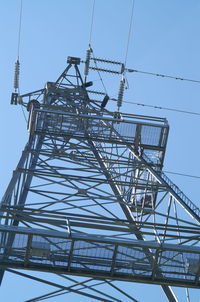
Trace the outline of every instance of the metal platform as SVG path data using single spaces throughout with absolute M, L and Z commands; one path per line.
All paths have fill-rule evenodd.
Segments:
M 106 278 L 124 281 L 130 281 L 154 284 L 163 284 L 186 287 L 199 288 L 200 284 L 200 248 L 185 245 L 179 246 L 172 244 L 160 244 L 155 242 L 147 241 L 118 239 L 98 235 L 72 234 L 68 232 L 46 231 L 39 229 L 30 229 L 21 227 L 1 226 L 1 241 L 5 242 L 4 246 L 1 244 L 0 267 L 4 268 L 9 267 L 20 269 L 24 269 L 83 276 L 89 276 L 97 278 Z M 12 235 L 16 236 L 11 246 L 7 244 L 7 239 Z

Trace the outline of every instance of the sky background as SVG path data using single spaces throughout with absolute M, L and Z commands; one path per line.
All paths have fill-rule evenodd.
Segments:
M 54 81 L 65 68 L 67 55 L 84 58 L 89 41 L 93 0 L 23 0 L 20 54 L 21 69 L 20 76 L 20 89 L 22 94 L 42 88 L 47 81 Z M 200 0 L 135 0 L 132 29 L 127 60 L 127 67 L 133 69 L 166 74 L 192 79 L 200 80 L 200 42 L 199 38 L 200 22 Z M 10 97 L 13 90 L 14 66 L 17 56 L 18 31 L 19 23 L 20 0 L 0 0 L 0 36 L 1 40 L 0 55 L 0 77 L 1 81 L 0 98 L 0 138 L 1 142 L 0 155 L 0 193 L 3 194 L 16 166 L 28 137 L 25 121 L 20 106 L 10 106 Z M 200 163 L 198 158 L 200 146 L 199 132 L 200 116 L 150 108 L 124 103 L 121 111 L 135 114 L 159 116 L 167 118 L 170 126 L 170 131 L 166 154 L 164 170 L 184 174 L 199 176 Z M 200 114 L 200 84 L 196 83 L 156 77 L 137 73 L 131 73 L 126 75 L 130 87 L 125 93 L 124 100 L 134 102 L 195 112 Z M 131 11 L 132 0 L 96 0 L 91 45 L 97 57 L 117 60 L 124 62 L 125 58 Z M 31 281 L 8 274 L 6 274 L 0 293 L 0 300 L 20 302 L 34 296 L 37 287 L 37 295 L 46 291 L 45 286 L 36 284 Z M 185 177 L 172 174 L 167 175 L 178 185 L 193 202 L 200 206 L 199 199 L 200 178 Z M 143 302 L 149 301 L 149 295 L 153 295 L 154 302 L 166 301 L 165 297 L 160 298 L 162 292 L 158 286 L 139 285 L 131 284 L 134 297 Z M 108 77 L 102 74 L 108 92 L 112 91 L 112 96 L 117 96 L 119 79 L 115 76 Z M 191 293 L 191 302 L 200 302 L 200 293 L 194 289 Z M 70 298 L 74 301 L 90 301 L 70 293 Z M 177 290 L 181 302 L 186 300 L 181 291 Z M 54 301 L 66 301 L 69 296 L 64 296 Z M 99 79 L 97 75 L 94 80 L 101 89 Z M 107 109 L 115 109 L 114 104 L 110 104 Z

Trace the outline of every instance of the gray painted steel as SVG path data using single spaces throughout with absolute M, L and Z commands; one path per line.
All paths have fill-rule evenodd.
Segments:
M 11 268 L 55 272 L 54 273 L 84 276 L 100 279 L 120 280 L 161 285 L 169 301 L 174 302 L 178 300 L 169 286 L 200 288 L 200 261 L 199 232 L 200 210 L 179 188 L 165 176 L 162 170 L 169 128 L 166 119 L 125 113 L 111 112 L 101 108 L 99 100 L 91 100 L 90 94 L 103 95 L 99 92 L 86 90 L 75 59 L 75 65 L 70 63 L 55 83 L 49 81 L 44 88 L 22 96 L 22 105 L 29 110 L 28 128 L 30 136 L 21 158 L 1 202 L 0 249 L 1 269 Z

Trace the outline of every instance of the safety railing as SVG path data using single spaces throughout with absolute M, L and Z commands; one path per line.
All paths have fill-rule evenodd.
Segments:
M 196 218 L 198 218 L 199 223 L 200 221 L 200 210 L 185 194 L 181 191 L 179 187 L 172 182 L 164 172 L 160 171 L 155 171 L 162 180 L 170 187 L 171 191 L 171 193 L 176 193 L 172 195 L 177 199 L 178 196 L 178 201 L 185 205 L 187 209 L 194 213 Z M 152 162 L 145 153 L 144 155 L 143 153 L 143 159 L 148 163 L 152 164 Z

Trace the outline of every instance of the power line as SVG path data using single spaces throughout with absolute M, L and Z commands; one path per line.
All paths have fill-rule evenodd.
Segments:
M 91 44 L 92 34 L 93 28 L 94 14 L 95 4 L 95 0 L 93 0 L 92 15 L 91 20 L 90 31 L 89 42 L 89 46 Z
M 125 103 L 126 103 L 139 106 L 147 107 L 156 109 L 165 110 L 177 112 L 182 113 L 194 115 L 200 116 L 200 113 L 196 112 L 188 111 L 180 109 L 165 107 L 158 106 L 154 105 L 148 105 L 143 103 L 139 103 L 127 101 L 122 101 Z M 111 98 L 112 101 L 118 101 L 114 98 Z
M 131 32 L 133 23 L 133 15 L 135 0 L 132 0 L 132 6 L 131 13 L 130 22 L 128 35 L 127 44 L 125 57 L 124 64 L 126 67 L 126 64 L 128 53 L 130 41 Z
M 22 7 L 23 3 L 22 3 L 23 1 L 21 0 L 20 7 L 19 21 L 18 32 L 18 40 L 17 51 L 17 55 L 19 61 L 20 46 L 21 38 L 21 30 L 22 16 Z
M 104 72 L 108 72 L 117 75 L 123 74 L 127 72 L 134 73 L 139 73 L 152 76 L 166 78 L 183 81 L 191 82 L 195 83 L 200 84 L 200 80 L 193 79 L 189 78 L 179 77 L 181 76 L 175 76 L 164 74 L 146 71 L 138 70 L 137 69 L 125 68 L 126 61 L 127 57 L 129 41 L 130 37 L 128 39 L 127 46 L 127 50 L 125 60 L 125 64 L 119 61 L 115 61 L 106 59 L 97 58 L 93 58 L 93 60 L 95 59 L 96 61 L 105 63 L 117 65 L 121 65 L 121 70 L 105 69 L 101 68 L 97 69 Z M 97 70 L 96 69 L 96 68 L 91 67 L 91 69 Z
M 200 179 L 200 176 L 191 175 L 187 174 L 180 173 L 169 171 L 162 171 L 169 174 L 172 174 L 181 176 L 193 178 Z
M 200 84 L 200 80 L 193 79 L 181 77 L 179 76 L 175 76 L 164 74 L 157 73 L 145 71 L 128 68 L 125 68 L 125 64 L 119 61 L 107 60 L 109 59 L 93 58 L 97 60 L 96 61 L 113 64 L 120 65 L 121 65 L 121 70 L 115 70 L 99 68 L 98 70 L 105 72 L 108 72 L 117 75 L 123 74 L 127 72 L 134 73 L 139 73 L 152 76 L 166 78 L 183 81 L 191 82 L 195 83 Z M 96 69 L 96 68 L 91 67 L 91 69 L 97 70 Z
M 20 52 L 21 34 L 22 20 L 22 14 L 23 4 L 23 0 L 21 0 L 20 4 L 19 21 L 18 30 L 18 34 L 17 51 L 17 57 L 18 71 L 16 71 L 16 75 L 15 75 L 17 82 L 16 89 L 18 89 L 18 93 L 20 94 L 19 76 L 19 68 L 20 64 L 19 60 Z M 22 113 L 26 123 L 27 125 L 27 120 L 24 109 L 22 104 L 20 105 L 22 112 Z
M 181 78 L 183 77 L 169 75 L 156 73 L 145 71 L 138 70 L 132 69 L 126 69 L 126 71 L 130 72 L 134 72 L 144 74 L 150 75 L 158 77 L 167 78 L 178 80 L 191 82 L 200 84 L 200 80 L 191 79 L 187 78 Z

